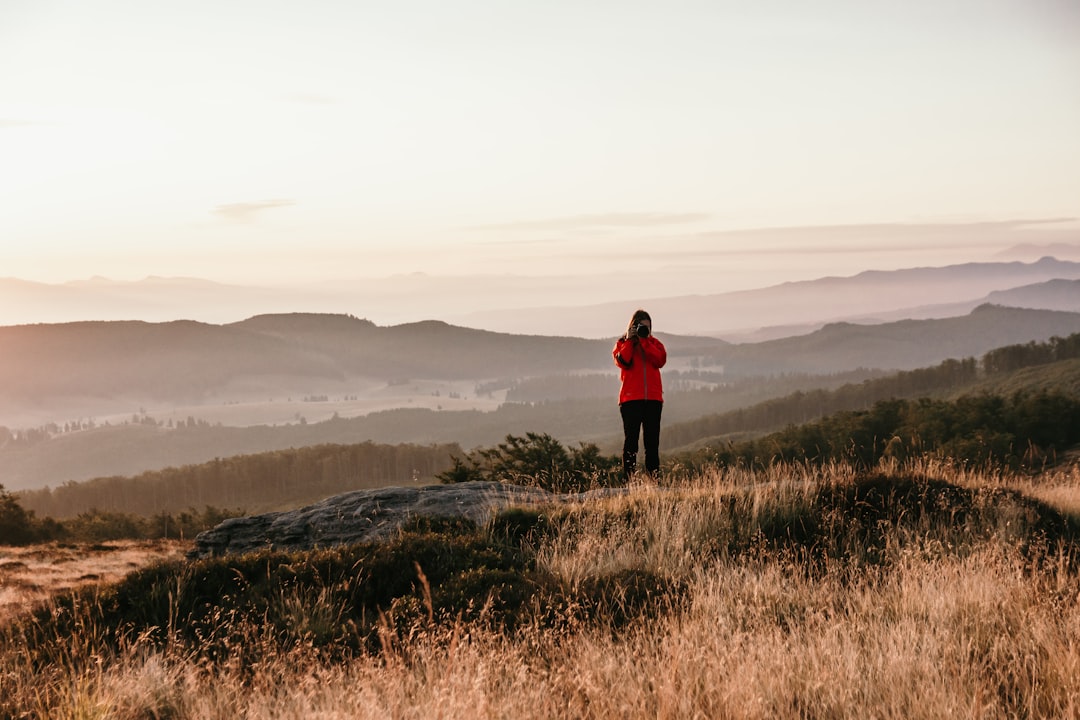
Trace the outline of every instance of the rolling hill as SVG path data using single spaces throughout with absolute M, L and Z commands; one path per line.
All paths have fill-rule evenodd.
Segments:
M 33 358 L 23 358 L 23 371 L 39 382 L 40 402 L 65 400 L 41 391 L 51 383 L 70 393 L 72 377 L 48 377 L 65 363 L 74 368 L 89 357 L 116 388 L 155 388 L 155 377 L 183 389 L 182 379 L 168 375 L 185 371 L 191 387 L 206 388 L 243 373 L 245 362 L 270 364 L 282 370 L 334 378 L 363 366 L 366 357 L 389 357 L 403 352 L 399 365 L 378 366 L 388 371 L 419 367 L 441 372 L 493 370 L 477 358 L 495 357 L 505 372 L 544 372 L 551 358 L 534 358 L 530 354 L 552 354 L 567 367 L 590 361 L 604 373 L 613 373 L 607 341 L 505 336 L 456 328 L 440 323 L 383 328 L 346 316 L 287 316 L 256 317 L 235 326 L 110 324 L 105 338 L 124 341 L 119 348 L 99 340 L 89 341 L 86 353 L 66 332 L 92 332 L 85 324 L 44 328 L 35 345 L 21 345 Z M 401 408 L 323 422 L 230 427 L 192 421 L 169 427 L 141 422 L 69 432 L 16 437 L 0 427 L 0 482 L 15 490 L 111 474 L 127 474 L 241 454 L 324 443 L 457 443 L 465 448 L 493 445 L 508 433 L 547 432 L 565 442 L 604 442 L 618 431 L 613 396 L 503 404 L 495 411 Z M 823 374 L 820 382 L 806 381 L 805 388 L 822 387 L 829 374 L 876 364 L 897 369 L 926 367 L 950 358 L 976 357 L 996 347 L 1080 333 L 1080 314 L 983 306 L 965 317 L 867 326 L 840 323 L 806 336 L 755 344 L 734 345 L 695 338 L 664 337 L 678 362 L 722 366 L 729 375 L 782 375 L 810 370 Z M 730 397 L 707 390 L 670 394 L 664 418 L 680 423 L 717 412 Z M 182 341 L 217 342 L 205 359 Z M 139 344 L 158 332 L 165 337 L 152 351 L 137 352 Z M 437 363 L 444 357 L 458 360 L 458 366 Z M 44 375 L 31 373 L 31 365 L 48 370 Z M 361 338 L 369 338 L 370 346 L 357 348 Z M 775 382 L 790 393 L 790 383 Z M 124 386 L 124 377 L 139 380 Z M 164 358 L 160 368 L 151 359 Z M 309 369 L 302 361 L 316 359 Z
M 759 289 L 703 295 L 647 298 L 638 302 L 652 313 L 657 330 L 732 338 L 767 327 L 787 327 L 798 333 L 829 322 L 878 317 L 895 320 L 891 313 L 901 312 L 904 317 L 928 318 L 964 314 L 977 305 L 988 301 L 990 293 L 1056 280 L 1080 280 L 1080 263 L 1045 257 L 1035 262 L 971 263 L 941 267 L 927 267 L 890 271 L 866 271 L 850 277 L 830 277 L 782 284 Z M 451 318 L 457 323 L 500 330 L 520 326 L 523 321 L 544 334 L 561 328 L 586 337 L 598 337 L 610 332 L 611 318 L 624 316 L 626 303 L 608 303 L 585 306 L 515 309 L 511 311 L 492 309 Z M 922 312 L 913 314 L 911 308 L 920 308 Z
M 949 358 L 979 356 L 997 347 L 1034 341 L 1044 341 L 1053 336 L 1066 336 L 1080 331 L 1080 313 L 1074 313 L 983 305 L 961 317 L 921 320 L 905 320 L 875 325 L 833 323 L 809 334 L 756 343 L 732 345 L 712 353 L 716 362 L 724 365 L 725 372 L 735 375 L 799 372 L 829 373 L 861 367 L 903 370 L 928 366 Z
M 346 284 L 326 284 L 316 288 L 227 285 L 196 278 L 151 277 L 131 282 L 97 278 L 54 285 L 0 277 L 0 325 L 34 322 L 61 323 L 98 320 L 163 322 L 183 318 L 210 323 L 228 323 L 254 315 L 289 313 L 348 313 L 368 317 L 389 325 L 428 319 L 504 333 L 603 338 L 616 334 L 634 307 L 642 304 L 652 312 L 658 330 L 680 335 L 709 335 L 731 339 L 759 339 L 806 332 L 835 321 L 882 322 L 906 318 L 920 319 L 964 314 L 984 302 L 1077 312 L 1077 307 L 1048 304 L 1036 297 L 1017 302 L 996 293 L 1055 280 L 1080 280 L 1080 262 L 1044 257 L 1034 262 L 1004 261 L 861 272 L 857 275 L 790 282 L 752 290 L 728 291 L 721 283 L 695 295 L 647 295 L 648 291 L 611 282 L 617 278 L 565 276 L 428 276 L 421 273 L 360 280 Z M 1046 256 L 1065 247 L 1046 247 Z M 768 336 L 749 336 L 768 327 Z
M 521 436 L 545 423 L 544 415 L 527 405 L 508 406 L 494 413 L 430 412 L 403 411 L 312 426 L 272 429 L 269 436 L 250 429 L 197 426 L 167 433 L 152 427 L 109 428 L 57 440 L 45 458 L 57 460 L 70 455 L 72 442 L 91 443 L 102 456 L 135 457 L 134 447 L 183 449 L 255 446 L 261 441 L 276 441 L 282 449 L 254 454 L 235 453 L 200 463 L 185 463 L 161 470 L 120 472 L 21 494 L 26 508 L 57 517 L 70 517 L 91 507 L 145 514 L 210 505 L 267 509 L 300 501 L 315 501 L 330 491 L 432 481 L 436 473 L 449 468 L 451 455 L 462 455 L 459 444 L 355 444 L 355 436 L 378 429 L 400 437 L 419 431 L 444 435 L 461 428 L 487 434 L 487 440 L 477 444 L 491 447 L 507 432 Z M 699 448 L 719 447 L 848 412 L 867 410 L 881 401 L 912 400 L 935 402 L 997 396 L 1007 400 L 1019 393 L 1047 393 L 1080 400 L 1080 337 L 1079 333 L 1053 351 L 1058 360 L 1040 361 L 1038 352 L 1029 355 L 1030 366 L 999 372 L 982 371 L 974 358 L 945 361 L 939 365 L 827 388 L 796 392 L 738 409 L 667 424 L 662 432 L 666 458 L 693 463 Z M 588 414 L 587 406 L 561 403 L 558 408 L 574 420 Z M 427 416 L 422 422 L 395 431 L 395 422 L 406 414 Z M 600 450 L 612 456 L 619 450 L 614 439 Z M 341 445 L 314 444 L 312 438 L 335 438 Z M 607 404 L 608 421 L 616 415 Z
M 584 371 L 611 372 L 610 341 L 563 337 L 512 335 L 457 327 L 434 321 L 386 327 L 345 315 L 288 314 L 259 316 L 231 325 L 213 325 L 188 321 L 161 323 L 122 321 L 0 327 L 0 402 L 56 408 L 58 422 L 68 419 L 63 407 L 74 398 L 124 399 L 127 406 L 140 402 L 175 403 L 222 402 L 243 394 L 260 397 L 327 388 L 340 392 L 358 377 L 388 383 L 420 378 L 481 381 L 496 378 L 510 379 Z M 929 365 L 951 357 L 976 356 L 1000 346 L 1080 332 L 1080 313 L 1009 308 L 985 305 L 962 317 L 868 325 L 836 322 L 810 334 L 757 343 L 730 344 L 716 339 L 658 334 L 668 346 L 672 363 L 720 366 L 730 375 L 806 372 L 828 374 L 859 368 L 905 369 Z
M 333 387 L 337 392 L 350 378 L 362 377 L 387 382 L 411 378 L 476 379 L 596 369 L 610 365 L 608 341 L 501 334 L 455 327 L 435 321 L 388 327 L 344 315 L 289 314 L 257 317 L 227 326 L 185 321 L 150 323 L 138 321 L 110 321 L 0 327 L 0 399 L 9 402 L 32 402 L 38 405 L 60 404 L 72 398 L 111 398 L 180 403 L 215 400 L 227 397 L 232 386 L 242 381 L 249 395 L 263 396 Z

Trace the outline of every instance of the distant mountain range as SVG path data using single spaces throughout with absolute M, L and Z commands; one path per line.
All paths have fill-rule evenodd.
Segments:
M 984 304 L 964 316 L 918 320 L 902 320 L 880 324 L 832 323 L 806 335 L 787 337 L 763 342 L 732 345 L 714 352 L 714 356 L 722 360 L 726 373 L 739 375 L 807 372 L 824 374 L 859 368 L 881 368 L 893 370 L 910 370 L 936 364 L 948 358 L 980 357 L 994 348 L 1066 336 L 1080 332 L 1080 313 L 1007 307 Z
M 289 313 L 350 314 L 392 325 L 431 320 L 505 333 L 610 339 L 621 332 L 635 307 L 644 306 L 653 314 L 657 329 L 680 335 L 707 335 L 737 341 L 762 340 L 809 332 L 833 321 L 883 322 L 907 318 L 947 317 L 962 314 L 985 302 L 1072 311 L 1080 310 L 1070 298 L 1076 285 L 1040 288 L 1042 283 L 1080 279 L 1080 263 L 1044 258 L 1034 262 L 993 262 L 887 271 L 868 271 L 856 275 L 786 283 L 753 290 L 673 297 L 651 295 L 646 288 L 635 297 L 610 277 L 453 276 L 441 277 L 418 274 L 360 280 L 345 286 L 308 287 L 259 287 L 223 284 L 199 279 L 151 277 L 133 283 L 99 278 L 56 285 L 0 277 L 0 325 L 106 320 L 139 320 L 156 323 L 183 319 L 225 324 L 257 315 Z M 1031 288 L 1023 294 L 997 295 L 1026 286 Z
M 1080 311 L 1075 294 L 1077 285 L 1042 285 L 1051 281 L 1080 280 L 1080 264 L 1046 257 L 1034 262 L 978 263 L 888 271 L 866 271 L 850 277 L 828 277 L 810 281 L 791 282 L 760 289 L 708 295 L 645 298 L 636 303 L 650 311 L 657 329 L 679 334 L 709 335 L 734 340 L 763 339 L 807 332 L 830 322 L 878 322 L 903 318 L 937 318 L 963 314 L 983 303 L 1024 303 L 1023 307 Z M 546 334 L 558 330 L 585 338 L 616 334 L 634 308 L 623 301 L 579 307 L 544 307 L 508 310 L 492 309 L 451 319 L 462 324 L 504 331 L 524 324 Z M 1024 292 L 994 296 L 1023 287 Z
M 384 326 L 347 314 L 300 312 L 255 315 L 239 322 L 104 320 L 0 326 L 0 426 L 18 427 L 131 412 L 144 406 L 155 409 L 249 402 L 274 402 L 300 395 L 341 395 L 418 380 L 505 384 L 518 379 L 585 372 L 614 373 L 609 355 L 612 339 L 623 330 L 630 304 L 609 303 L 587 306 L 473 313 L 474 324 L 523 328 L 524 332 L 480 330 L 435 320 Z M 1035 262 L 976 263 L 885 272 L 874 271 L 724 294 L 654 299 L 640 303 L 652 312 L 658 335 L 666 341 L 675 367 L 697 367 L 739 375 L 782 373 L 838 373 L 857 368 L 912 369 L 953 357 L 978 356 L 994 347 L 1080 332 L 1080 263 L 1044 258 Z M 86 290 L 135 315 L 156 303 L 165 308 L 185 297 L 227 304 L 246 289 L 189 279 L 153 278 L 127 285 L 99 279 L 53 287 L 0 279 L 0 292 L 15 291 L 36 302 L 78 303 Z M 432 278 L 413 277 L 402 281 L 409 289 L 421 286 Z M 268 305 L 289 301 L 265 295 Z
M 510 433 L 549 432 L 564 442 L 605 442 L 619 431 L 613 387 L 610 396 L 503 404 L 491 411 L 401 407 L 348 418 L 235 427 L 192 421 L 167 426 L 137 422 L 103 425 L 77 431 L 12 433 L 0 426 L 0 480 L 9 489 L 38 487 L 108 475 L 135 475 L 144 471 L 255 452 L 328 443 L 457 443 L 463 448 L 490 447 Z M 247 376 L 246 392 L 261 382 L 264 392 L 276 392 L 299 376 L 306 382 L 330 378 L 363 359 L 363 351 L 354 354 L 352 339 L 374 337 L 386 367 L 410 353 L 436 359 L 450 337 L 467 346 L 474 332 L 442 324 L 426 327 L 378 328 L 352 317 L 295 315 L 258 317 L 232 326 L 204 326 L 188 323 L 143 324 L 116 323 L 100 337 L 128 340 L 115 348 L 64 338 L 71 331 L 101 331 L 102 327 L 46 326 L 52 331 L 20 346 L 42 369 L 0 384 L 0 412 L 22 401 L 53 409 L 61 417 L 75 387 L 70 383 L 54 386 L 57 367 L 74 368 L 80 358 L 89 366 L 82 379 L 96 378 L 95 368 L 125 393 L 119 399 L 132 405 L 158 381 L 166 391 L 179 392 L 186 386 L 215 390 L 219 402 L 235 389 L 247 363 L 255 369 L 299 372 L 298 376 Z M 812 389 L 828 386 L 834 376 L 811 378 L 805 372 L 834 373 L 857 366 L 932 367 L 945 358 L 977 357 L 995 347 L 1080 333 L 1080 313 L 1005 308 L 986 305 L 963 317 L 866 325 L 835 323 L 808 335 L 736 346 L 716 340 L 663 335 L 672 355 L 685 369 L 693 359 L 713 377 L 721 367 L 735 379 L 740 375 L 771 375 L 755 385 Z M 485 334 L 477 339 L 494 357 L 521 361 L 522 348 L 541 355 L 557 347 L 587 352 L 602 374 L 613 374 L 608 342 Z M 723 388 L 685 386 L 671 390 L 665 416 L 674 427 L 699 417 L 740 408 Z M 192 342 L 206 343 L 207 363 L 194 363 Z M 0 358 L 6 358 L 10 327 L 0 329 Z M 158 354 L 140 354 L 137 349 L 147 339 L 158 344 Z M 31 398 L 21 395 L 25 381 L 38 383 Z M 519 368 L 544 371 L 525 362 Z M 749 396 L 771 398 L 754 389 Z M 285 346 L 293 350 L 275 359 Z M 93 352 L 80 355 L 80 344 Z
M 0 327 L 0 425 L 6 425 L 5 414 L 32 406 L 61 421 L 84 415 L 88 408 L 217 404 L 307 392 L 345 393 L 363 383 L 395 384 L 419 379 L 475 382 L 588 372 L 614 373 L 610 340 L 504 334 L 458 327 L 434 321 L 383 328 L 354 317 L 339 315 L 289 314 L 260 316 L 224 326 L 184 321 L 161 323 L 122 321 Z M 993 348 L 1080 332 L 1080 313 L 983 305 L 964 316 L 943 319 L 909 320 L 873 325 L 835 322 L 809 334 L 756 343 L 731 344 L 718 339 L 657 333 L 668 346 L 671 367 L 700 367 L 736 376 L 788 373 L 837 373 L 858 368 L 909 369 L 935 364 L 947 358 L 978 356 Z
M 126 473 L 231 454 L 325 442 L 459 442 L 464 447 L 495 442 L 508 432 L 553 431 L 567 442 L 609 435 L 614 398 L 537 394 L 535 404 L 505 404 L 493 413 L 443 401 L 449 387 L 488 386 L 504 388 L 521 379 L 536 378 L 536 387 L 577 388 L 566 379 L 616 381 L 610 348 L 635 306 L 647 307 L 670 353 L 669 371 L 698 369 L 715 376 L 833 375 L 861 368 L 903 370 L 932 366 L 948 358 L 978 357 L 994 348 L 1080 333 L 1080 263 L 1046 258 L 1033 262 L 996 262 L 861 273 L 736 292 L 554 307 L 512 308 L 496 299 L 559 298 L 557 279 L 501 277 L 484 286 L 479 279 L 409 276 L 373 281 L 354 289 L 284 290 L 226 285 L 189 278 L 151 278 L 132 284 L 100 279 L 54 286 L 0 278 L 0 484 L 30 486 L 113 472 Z M 243 404 L 278 407 L 286 420 L 236 421 L 237 428 L 186 421 L 183 431 L 140 422 L 83 430 L 81 419 L 178 415 Z M 306 423 L 303 394 L 333 395 L 332 411 L 346 394 L 387 392 L 395 401 L 414 392 L 394 389 L 418 380 L 443 389 L 439 401 L 420 396 L 415 405 L 359 403 L 335 421 Z M 443 296 L 440 318 L 384 326 L 356 316 L 376 306 L 406 314 L 422 308 L 421 297 Z M 80 420 L 51 440 L 42 432 L 29 443 L 6 431 Z M 75 311 L 87 321 L 3 325 L 3 316 L 68 317 Z M 192 320 L 194 309 L 210 307 L 223 316 L 250 309 L 255 312 L 219 323 Z M 709 390 L 671 410 L 671 418 L 712 402 Z M 612 290 L 597 280 L 596 297 L 612 297 Z M 696 391 L 685 373 L 681 392 Z
M 0 327 L 0 482 L 11 488 L 54 484 L 106 474 L 125 474 L 237 454 L 331 442 L 458 442 L 465 448 L 495 443 L 508 433 L 552 432 L 568 443 L 609 435 L 618 424 L 614 396 L 504 404 L 493 412 L 406 407 L 322 422 L 232 427 L 186 422 L 175 430 L 140 422 L 51 435 L 39 433 L 29 444 L 10 442 L 19 426 L 7 419 L 31 407 L 35 417 L 51 417 L 56 423 L 119 412 L 130 412 L 144 403 L 157 413 L 171 406 L 227 405 L 248 398 L 276 397 L 281 405 L 296 407 L 283 396 L 301 390 L 340 394 L 358 386 L 382 383 L 384 387 L 416 378 L 511 382 L 528 376 L 545 378 L 558 387 L 572 373 L 616 374 L 610 355 L 611 341 L 505 334 L 461 328 L 436 321 L 385 327 L 345 315 L 287 314 L 254 317 L 239 323 L 216 325 L 183 321 L 156 323 L 122 321 Z M 1080 333 L 1080 313 L 983 305 L 964 316 L 873 324 L 833 323 L 811 333 L 763 342 L 733 344 L 717 339 L 657 333 L 669 348 L 670 370 L 699 368 L 712 376 L 831 375 L 858 368 L 907 369 L 933 366 L 948 358 L 978 357 L 994 348 Z M 714 396 L 707 387 L 692 403 L 685 399 L 670 409 L 672 418 L 692 419 L 685 411 L 716 412 Z
M 962 302 L 911 307 L 868 315 L 853 315 L 836 321 L 863 324 L 878 324 L 909 319 L 926 319 L 945 318 L 966 315 L 977 307 L 988 304 L 1010 307 L 1080 312 L 1080 280 L 1057 279 L 1007 290 L 993 291 L 980 298 Z M 765 341 L 809 333 L 824 327 L 827 323 L 820 322 L 799 326 L 763 327 L 751 332 L 724 334 L 728 340 L 743 342 Z
M 384 327 L 346 315 L 287 314 L 258 316 L 235 324 L 217 325 L 187 321 L 152 323 L 137 321 L 106 321 L 0 327 L 0 398 L 10 402 L 43 404 L 80 397 L 144 399 L 160 403 L 193 403 L 219 401 L 231 393 L 261 397 L 344 386 L 349 379 L 363 378 L 389 383 L 421 378 L 457 380 L 523 377 L 610 366 L 609 342 L 584 339 L 509 335 L 457 327 L 436 321 Z

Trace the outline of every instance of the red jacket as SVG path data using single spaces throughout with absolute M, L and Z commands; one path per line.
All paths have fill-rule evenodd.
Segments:
M 650 335 L 637 341 L 620 338 L 613 349 L 614 362 L 620 367 L 621 388 L 618 403 L 634 400 L 654 400 L 663 401 L 663 396 L 660 369 L 666 364 L 667 356 L 666 349 L 661 341 Z

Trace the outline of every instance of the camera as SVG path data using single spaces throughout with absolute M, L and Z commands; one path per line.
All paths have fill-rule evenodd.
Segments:
M 635 335 L 639 338 L 645 338 L 649 337 L 650 333 L 650 328 L 644 324 L 640 323 L 635 325 L 631 328 L 631 335 Z

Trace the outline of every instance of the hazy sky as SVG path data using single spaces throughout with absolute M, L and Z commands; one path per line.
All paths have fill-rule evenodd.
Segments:
M 0 0 L 0 276 L 52 282 L 91 277 L 193 276 L 233 282 L 327 281 L 403 272 L 559 274 L 686 273 L 687 291 L 713 267 L 727 271 L 733 285 L 833 271 L 983 258 L 1013 242 L 1080 240 L 1076 223 L 1016 223 L 1080 217 L 1080 4 L 1074 0 L 713 0 L 486 0 L 300 1 Z

